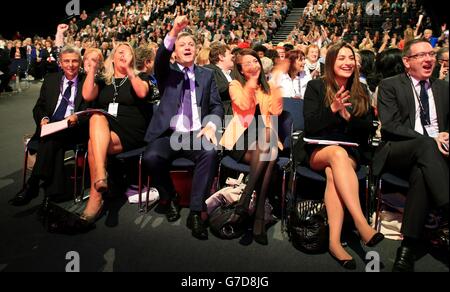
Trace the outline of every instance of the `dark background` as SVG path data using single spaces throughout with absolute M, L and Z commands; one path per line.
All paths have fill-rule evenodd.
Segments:
M 66 14 L 65 9 L 70 0 L 40 0 L 36 1 L 26 0 L 8 0 L 0 2 L 0 34 L 9 39 L 14 35 L 16 31 L 20 32 L 22 36 L 31 36 L 38 35 L 44 37 L 50 36 L 55 37 L 57 23 L 68 22 L 69 18 Z M 109 6 L 114 2 L 120 2 L 111 0 L 80 0 L 80 13 L 85 9 L 90 16 L 90 12 L 94 11 L 105 6 Z
M 65 12 L 65 7 L 70 0 L 40 0 L 36 1 L 26 0 L 9 0 L 0 2 L 0 35 L 10 40 L 17 30 L 24 36 L 32 36 L 37 35 L 45 37 L 50 36 L 54 37 L 57 24 L 61 22 L 66 22 L 69 20 Z M 424 4 L 429 14 L 437 25 L 439 25 L 444 22 L 448 23 L 447 9 L 442 9 L 442 4 L 436 0 L 426 0 Z M 112 2 L 126 2 L 123 0 L 80 0 L 80 12 L 85 9 L 90 16 L 93 11 L 106 6 L 110 6 Z M 300 7 L 305 5 L 307 1 L 297 0 L 295 6 Z

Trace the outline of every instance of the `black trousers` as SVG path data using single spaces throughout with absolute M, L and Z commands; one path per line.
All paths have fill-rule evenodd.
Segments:
M 385 164 L 385 170 L 408 180 L 410 185 L 407 195 L 405 208 L 403 217 L 402 232 L 405 236 L 418 239 L 422 234 L 426 218 L 431 207 L 442 207 L 449 203 L 449 166 L 448 161 L 439 151 L 435 140 L 426 136 L 407 141 L 389 142 L 390 151 Z
M 171 162 L 178 158 L 185 158 L 195 162 L 195 167 L 193 176 L 190 207 L 191 211 L 205 211 L 206 207 L 205 200 L 209 197 L 213 181 L 217 171 L 218 163 L 217 152 L 213 145 L 204 138 L 200 139 L 196 138 L 197 133 L 192 132 L 185 134 L 169 134 L 157 139 L 148 146 L 143 157 L 145 167 L 151 176 L 153 184 L 158 190 L 162 199 L 173 199 L 176 192 L 170 176 Z
M 65 152 L 69 150 L 74 150 L 76 145 L 81 144 L 86 144 L 88 140 L 88 129 L 86 124 L 75 128 L 70 128 L 54 134 L 41 138 L 39 142 L 35 164 L 29 181 L 36 182 L 43 180 L 43 187 L 47 196 L 57 196 L 65 194 L 66 175 L 64 165 Z

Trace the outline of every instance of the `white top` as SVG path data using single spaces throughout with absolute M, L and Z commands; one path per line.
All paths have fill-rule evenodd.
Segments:
M 283 97 L 294 98 L 294 97 L 303 99 L 306 90 L 307 84 L 311 79 L 312 81 L 311 75 L 306 73 L 304 70 L 303 72 L 301 72 L 293 79 L 286 73 L 282 75 L 281 79 L 281 83 L 280 85 L 282 88 L 283 93 Z

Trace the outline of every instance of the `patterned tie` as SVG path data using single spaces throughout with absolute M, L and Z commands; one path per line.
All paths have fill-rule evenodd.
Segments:
M 184 126 L 186 130 L 190 131 L 193 127 L 192 114 L 191 90 L 189 75 L 188 77 L 189 68 L 184 68 L 185 77 L 184 75 L 183 89 L 182 106 L 183 112 L 182 110 L 183 120 L 183 126 Z
M 51 122 L 55 122 L 63 120 L 65 117 L 68 105 L 71 95 L 72 86 L 74 82 L 72 81 L 68 81 L 68 86 L 65 91 L 61 100 L 60 104 L 51 119 Z
M 420 94 L 420 99 L 422 106 L 423 110 L 421 110 L 420 115 L 422 125 L 425 126 L 430 125 L 430 121 L 429 104 L 429 98 L 426 87 L 426 82 L 427 81 L 423 80 L 419 82 L 421 87 Z

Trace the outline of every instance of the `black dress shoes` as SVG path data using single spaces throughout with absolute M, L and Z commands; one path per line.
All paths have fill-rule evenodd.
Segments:
M 393 272 L 414 272 L 415 254 L 413 249 L 405 246 L 400 246 L 397 251 L 397 255 L 393 266 Z
M 187 220 L 187 226 L 191 231 L 192 229 L 192 236 L 200 240 L 207 240 L 208 238 L 208 233 L 206 225 L 206 222 L 203 221 L 200 214 L 194 213 L 191 212 L 188 217 Z
M 28 204 L 32 199 L 36 198 L 39 194 L 39 186 L 31 186 L 28 184 L 26 184 L 23 190 L 22 190 L 18 193 L 17 193 L 15 197 L 9 201 L 10 204 L 14 206 L 23 206 Z
M 166 215 L 167 220 L 172 223 L 178 221 L 180 218 L 180 209 L 178 205 L 175 200 L 176 199 L 171 199 L 167 206 Z

